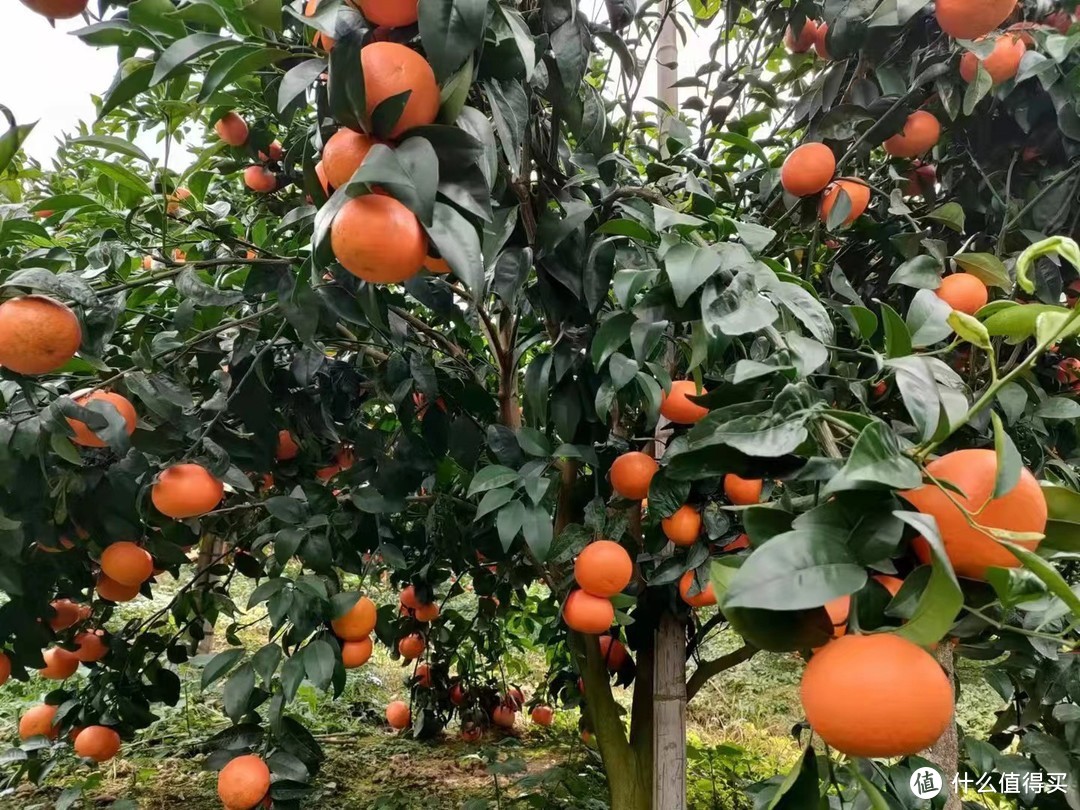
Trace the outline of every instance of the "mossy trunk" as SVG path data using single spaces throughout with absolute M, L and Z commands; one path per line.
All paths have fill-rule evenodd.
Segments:
M 585 689 L 586 715 L 600 752 L 609 789 L 611 810 L 648 810 L 651 806 L 652 780 L 652 762 L 640 760 L 637 750 L 630 745 L 619 707 L 612 694 L 609 677 L 596 636 L 582 636 L 574 634 Z

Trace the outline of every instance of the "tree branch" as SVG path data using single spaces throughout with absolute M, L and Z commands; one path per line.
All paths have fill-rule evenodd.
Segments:
M 748 644 L 732 652 L 711 661 L 702 661 L 687 682 L 687 701 L 691 700 L 710 678 L 752 658 L 760 650 L 752 645 Z

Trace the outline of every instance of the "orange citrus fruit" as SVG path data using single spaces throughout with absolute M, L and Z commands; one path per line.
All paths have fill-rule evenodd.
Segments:
M 0 366 L 21 374 L 31 375 L 46 374 L 59 368 L 74 356 L 81 343 L 81 327 L 73 311 L 64 304 L 50 297 L 38 295 L 30 295 L 11 299 L 0 305 Z
M 900 637 L 887 634 L 849 635 L 831 642 L 813 655 L 803 674 L 800 693 L 807 720 L 827 744 L 839 751 L 853 757 L 892 757 L 912 755 L 936 742 L 951 722 L 954 710 L 952 686 L 936 660 L 922 648 Z
M 806 143 L 793 150 L 786 159 L 781 170 L 781 182 L 784 190 L 793 195 L 801 197 L 812 195 L 822 191 L 833 179 L 836 169 L 835 156 L 829 147 L 821 143 Z
M 1047 505 L 1038 482 L 1028 469 L 1023 469 L 1019 481 L 1013 489 L 1000 498 L 992 498 L 996 478 L 997 458 L 993 449 L 965 449 L 951 452 L 929 463 L 925 470 L 936 479 L 950 484 L 962 492 L 945 491 L 933 483 L 902 493 L 903 497 L 920 511 L 935 518 L 946 552 L 957 575 L 984 580 L 989 567 L 1018 567 L 1021 562 L 1010 552 L 985 530 L 996 529 L 1021 533 L 1045 533 L 1048 513 Z M 915 553 L 925 563 L 930 562 L 930 548 L 920 537 L 914 544 Z M 1012 541 L 1032 551 L 1039 545 L 1040 540 L 1017 539 Z M 972 526 L 957 504 L 974 514 L 973 519 L 980 527 Z
M 574 576 L 577 583 L 583 590 L 594 596 L 606 598 L 621 592 L 629 583 L 633 575 L 633 562 L 628 552 L 618 543 L 608 540 L 597 540 L 587 545 L 577 557 L 574 567 Z

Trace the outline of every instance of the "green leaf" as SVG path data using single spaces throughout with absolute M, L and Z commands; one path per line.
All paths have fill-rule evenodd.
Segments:
M 756 549 L 744 562 L 731 582 L 723 606 L 777 610 L 796 610 L 820 607 L 833 599 L 853 593 L 865 585 L 867 577 L 865 569 L 858 563 L 845 543 L 820 525 L 806 529 L 798 529 L 775 536 Z
M 994 437 L 997 468 L 992 498 L 996 499 L 1002 497 L 1010 492 L 1020 480 L 1024 467 L 1023 460 L 1006 430 L 997 412 L 992 412 L 991 416 L 994 429 Z
M 819 777 L 816 753 L 813 746 L 809 745 L 793 768 L 786 776 L 764 810 L 808 810 L 819 807 L 820 801 Z
M 988 350 L 992 348 L 989 334 L 985 326 L 976 318 L 958 310 L 953 310 L 946 319 L 948 324 L 960 338 L 984 350 Z
M 480 502 L 473 520 L 478 520 L 486 515 L 499 509 L 511 500 L 515 491 L 510 488 L 496 488 L 486 492 Z
M 885 345 L 887 356 L 892 359 L 912 354 L 912 342 L 911 335 L 906 324 L 897 312 L 889 304 L 881 303 L 882 315 L 885 333 Z
M 327 61 L 321 58 L 317 58 L 304 61 L 290 68 L 282 79 L 278 89 L 277 109 L 279 113 L 283 112 L 295 101 L 297 97 L 304 93 L 327 68 Z
M 1061 397 L 1052 397 L 1040 403 L 1034 414 L 1042 419 L 1057 420 L 1074 420 L 1080 418 L 1080 405 L 1077 401 Z
M 418 22 L 420 35 L 424 50 L 438 80 L 443 81 L 459 68 L 472 53 L 483 42 L 485 17 L 487 6 L 486 0 L 424 0 L 419 6 Z
M 357 33 L 352 32 L 337 40 L 329 58 L 328 81 L 328 98 L 331 114 L 340 124 L 356 131 L 365 130 L 369 128 L 366 100 L 366 91 L 360 54 L 362 39 Z M 306 73 L 296 77 L 297 82 L 306 77 Z
M 255 673 L 251 663 L 245 663 L 234 672 L 227 681 L 223 690 L 222 699 L 225 714 L 236 724 L 246 712 L 255 684 Z
M 553 521 L 546 508 L 534 504 L 525 510 L 522 526 L 522 532 L 526 543 L 537 559 L 542 562 L 546 560 L 550 551 L 553 534 Z
M 247 21 L 280 33 L 282 29 L 282 0 L 244 0 L 240 4 L 240 13 Z
M 884 422 L 874 421 L 859 434 L 845 466 L 826 486 L 825 495 L 844 490 L 864 488 L 869 484 L 901 490 L 914 489 L 922 484 L 922 475 L 917 465 L 901 452 L 899 442 L 895 434 Z
M 1035 243 L 1026 248 L 1017 259 L 1016 271 L 1018 283 L 1024 291 L 1030 294 L 1035 292 L 1035 285 L 1031 277 L 1031 272 L 1039 258 L 1053 254 L 1059 256 L 1075 266 L 1080 266 L 1080 245 L 1069 237 L 1054 236 Z
M 328 687 L 333 676 L 336 661 L 336 657 L 330 643 L 322 639 L 318 639 L 308 644 L 303 653 L 304 669 L 309 680 L 319 689 L 324 689 Z
M 83 158 L 80 163 L 113 180 L 118 184 L 143 197 L 153 197 L 154 193 L 145 180 L 133 171 L 120 163 L 91 158 Z
M 963 97 L 962 111 L 965 116 L 971 116 L 978 103 L 993 89 L 993 80 L 980 59 L 978 63 L 975 80 L 968 84 Z
M 151 160 L 141 149 L 128 140 L 119 137 L 104 135 L 93 135 L 72 139 L 69 143 L 73 145 L 81 145 L 101 149 L 107 152 L 119 153 L 140 160 L 149 164 Z
M 486 284 L 480 239 L 475 226 L 471 223 L 453 206 L 437 201 L 434 206 L 433 220 L 430 227 L 426 226 L 427 233 L 451 268 L 453 272 L 478 301 L 483 298 Z
M 245 655 L 245 650 L 233 648 L 217 654 L 210 660 L 202 671 L 201 680 L 201 686 L 204 690 L 231 670 Z
M 1061 599 L 1070 610 L 1074 618 L 1080 619 L 1080 597 L 1069 586 L 1054 566 L 1036 554 L 1019 545 L 996 537 L 998 542 L 1008 549 L 1023 565 L 1040 579 L 1054 595 Z
M 719 269 L 721 262 L 719 255 L 712 249 L 684 243 L 680 243 L 669 249 L 664 257 L 664 267 L 673 289 L 677 305 L 682 306 L 697 289 Z
M 154 62 L 143 58 L 132 57 L 121 63 L 112 83 L 104 95 L 98 116 L 99 120 L 118 107 L 126 103 L 147 89 L 153 74 Z
M 898 284 L 916 288 L 933 290 L 938 288 L 941 284 L 942 263 L 936 257 L 928 255 L 919 255 L 901 264 L 889 279 L 889 284 Z
M 517 481 L 520 476 L 516 471 L 501 465 L 490 465 L 477 472 L 470 483 L 467 496 L 471 497 L 476 494 L 508 485 Z
M 496 526 L 504 552 L 508 551 L 512 542 L 522 527 L 526 517 L 526 507 L 520 500 L 514 500 L 502 508 L 497 515 Z
M 895 633 L 921 646 L 927 646 L 940 640 L 946 635 L 963 606 L 964 598 L 933 517 L 919 512 L 895 511 L 894 515 L 915 529 L 925 539 L 931 550 L 932 563 L 929 581 L 909 619 Z M 904 595 L 902 589 L 897 599 Z
M 151 86 L 159 84 L 173 76 L 188 63 L 208 53 L 227 47 L 237 46 L 236 40 L 205 33 L 196 33 L 174 42 L 158 57 L 150 83 Z
M 545 435 L 534 428 L 522 427 L 517 432 L 517 438 L 519 445 L 523 451 L 531 455 L 543 458 L 549 457 L 551 453 L 550 443 Z
M 1004 265 L 995 255 L 986 253 L 965 253 L 951 257 L 956 264 L 965 271 L 978 278 L 988 286 L 996 286 L 1007 290 L 1012 286 L 1012 282 Z
M 290 52 L 280 49 L 261 46 L 247 46 L 228 50 L 219 56 L 207 71 L 198 95 L 198 100 L 205 103 L 219 90 L 241 79 L 249 77 L 265 67 L 283 60 L 290 56 Z
M 860 771 L 856 763 L 852 762 L 849 767 L 849 769 L 859 784 L 863 794 L 867 800 L 868 806 L 867 810 L 894 810 L 877 787 Z M 896 0 L 886 0 L 886 2 L 896 2 Z
M 175 282 L 177 290 L 186 298 L 201 306 L 231 306 L 243 301 L 243 293 L 239 291 L 220 290 L 208 284 L 199 278 L 194 267 L 189 265 L 183 269 L 177 277 Z
M 629 340 L 632 326 L 636 323 L 636 317 L 630 312 L 620 311 L 604 320 L 597 329 L 591 345 L 591 355 L 594 368 L 599 370 L 608 359 L 622 346 Z
M 949 202 L 926 215 L 926 218 L 942 223 L 953 230 L 962 233 L 965 226 L 965 213 L 963 208 L 957 202 Z
M 921 348 L 932 345 L 948 338 L 953 333 L 947 319 L 953 309 L 932 291 L 924 289 L 916 293 L 908 310 L 907 323 L 913 348 Z
M 362 184 L 370 190 L 376 187 L 382 187 L 407 207 L 428 227 L 432 222 L 439 175 L 438 158 L 430 142 L 424 138 L 414 137 L 406 140 L 393 150 L 381 143 L 373 146 L 345 188 L 351 194 L 356 194 L 358 184 Z
M 991 311 L 987 308 L 988 313 L 985 317 L 984 324 L 992 337 L 1003 336 L 1011 343 L 1020 343 L 1036 334 L 1040 316 L 1047 313 L 1067 316 L 1070 311 L 1058 306 L 1031 303 L 1022 305 L 1011 302 L 1002 302 L 1003 306 L 997 307 Z

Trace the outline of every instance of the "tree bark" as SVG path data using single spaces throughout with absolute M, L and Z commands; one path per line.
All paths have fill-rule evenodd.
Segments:
M 653 682 L 653 805 L 654 810 L 684 810 L 686 803 L 686 728 L 685 723 L 686 693 L 686 674 L 685 629 L 683 623 L 672 612 L 665 612 L 661 617 L 656 636 Z
M 933 763 L 942 774 L 944 786 L 944 792 L 948 797 L 942 810 L 961 810 L 962 804 L 960 797 L 953 792 L 952 783 L 953 777 L 957 774 L 959 762 L 959 744 L 957 727 L 954 719 L 940 738 L 928 749 L 921 753 L 923 757 Z M 952 684 L 954 680 L 954 647 L 951 639 L 945 638 L 939 644 L 935 656 Z
M 619 707 L 611 692 L 609 674 L 596 636 L 572 633 L 571 637 L 577 656 L 585 687 L 585 710 L 592 731 L 596 738 L 609 788 L 611 810 L 648 810 L 650 806 L 650 770 L 647 763 L 640 762 L 627 738 Z
M 199 552 L 196 564 L 196 570 L 202 571 L 211 565 L 212 561 L 221 556 L 224 551 L 224 542 L 221 538 L 214 535 L 204 535 L 200 541 Z M 203 620 L 203 636 L 194 647 L 197 654 L 207 654 L 213 650 L 215 635 L 215 625 L 213 621 Z M 207 589 L 220 578 L 216 575 L 203 573 L 200 577 L 196 588 Z

